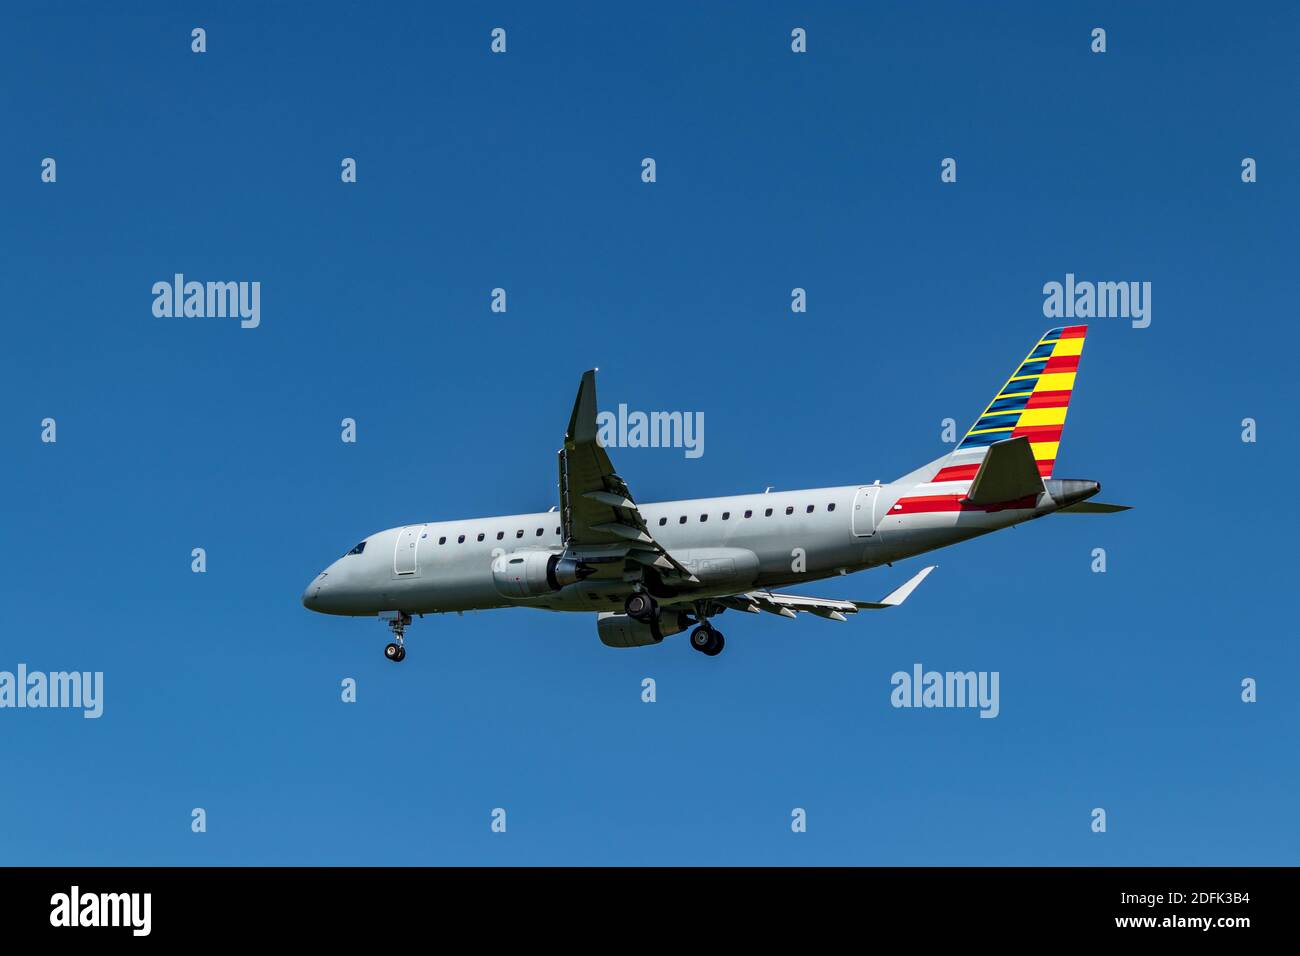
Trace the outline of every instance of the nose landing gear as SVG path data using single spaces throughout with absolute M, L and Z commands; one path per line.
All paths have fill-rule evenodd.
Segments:
M 404 612 L 381 612 L 380 618 L 386 621 L 396 640 L 386 645 L 384 652 L 387 659 L 393 662 L 402 662 L 405 658 L 404 635 L 405 627 L 411 623 L 411 616 Z

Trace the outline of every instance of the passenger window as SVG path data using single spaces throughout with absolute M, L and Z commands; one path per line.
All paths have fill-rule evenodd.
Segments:
M 438 543 L 439 545 L 443 545 L 447 542 L 445 541 L 447 540 L 445 536 L 439 538 Z
M 766 509 L 765 510 L 765 516 L 768 517 L 772 516 L 773 512 L 773 508 L 768 508 Z
M 814 512 L 815 505 L 808 505 L 805 512 L 810 514 Z
M 539 537 L 543 535 L 543 528 L 538 527 L 536 531 L 536 536 L 540 536 Z
M 477 536 L 477 541 L 480 542 L 484 541 L 485 537 L 485 533 L 479 533 Z
M 558 537 L 558 535 L 562 534 L 560 526 L 555 529 L 555 533 Z
M 524 534 L 524 532 L 521 528 L 519 531 L 518 529 L 516 535 L 517 539 L 522 538 Z
M 793 512 L 793 506 L 787 506 L 786 510 L 785 511 L 786 515 L 791 515 Z
M 458 544 L 463 543 L 464 543 L 465 539 L 465 534 L 464 536 L 463 534 L 458 536 L 457 542 Z
M 723 512 L 721 517 L 723 521 L 728 520 L 729 520 L 730 514 L 729 512 Z
M 700 517 L 700 521 L 705 523 L 708 519 L 708 515 L 703 513 Z
M 752 517 L 752 510 L 746 510 L 744 513 L 744 518 L 748 519 Z
M 687 517 L 683 515 L 679 519 L 679 524 L 685 524 L 687 520 Z
M 836 506 L 834 502 L 827 504 L 827 512 L 833 512 Z
M 660 526 L 662 526 L 666 525 L 667 519 L 666 517 L 661 517 L 658 522 Z
M 504 532 L 502 531 L 498 531 L 496 536 L 497 540 L 502 540 L 504 536 Z

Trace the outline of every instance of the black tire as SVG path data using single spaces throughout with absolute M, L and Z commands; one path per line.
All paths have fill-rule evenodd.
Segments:
M 713 641 L 710 647 L 703 652 L 710 656 L 716 656 L 721 653 L 725 646 L 725 638 L 721 632 L 713 631 Z
M 390 643 L 385 646 L 384 652 L 387 659 L 394 662 L 400 662 L 404 653 L 403 649 L 395 643 Z
M 657 612 L 656 602 L 650 595 L 644 592 L 634 592 L 625 600 L 625 612 L 633 619 L 642 622 L 649 622 Z
M 709 649 L 713 643 L 713 632 L 711 628 L 702 625 L 694 629 L 690 636 L 690 643 L 692 648 L 703 653 L 709 653 Z
M 399 644 L 398 655 L 395 659 L 396 662 L 401 662 L 405 660 L 406 654 L 405 647 Z

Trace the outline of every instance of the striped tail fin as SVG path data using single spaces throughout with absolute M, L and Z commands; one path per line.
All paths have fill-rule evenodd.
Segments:
M 1081 325 L 1053 329 L 1043 335 L 968 431 L 953 453 L 944 460 L 931 482 L 964 481 L 973 480 L 989 444 L 1022 436 L 1027 437 L 1041 478 L 1051 478 L 1087 329 Z

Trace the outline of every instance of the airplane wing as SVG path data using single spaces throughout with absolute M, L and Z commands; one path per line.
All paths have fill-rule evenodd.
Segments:
M 696 584 L 699 580 L 652 538 L 627 485 L 617 474 L 607 453 L 597 440 L 595 369 L 583 374 L 562 448 L 558 455 L 561 523 L 566 550 L 596 558 L 628 558 L 655 569 L 662 575 Z
M 714 599 L 719 603 L 730 608 L 755 613 L 762 611 L 793 619 L 799 611 L 834 620 L 846 621 L 845 615 L 868 609 L 882 609 L 901 605 L 917 586 L 934 570 L 934 566 L 928 566 L 920 571 L 904 584 L 877 602 L 866 602 L 816 598 L 799 595 L 782 594 L 760 590 L 752 591 L 726 598 Z

